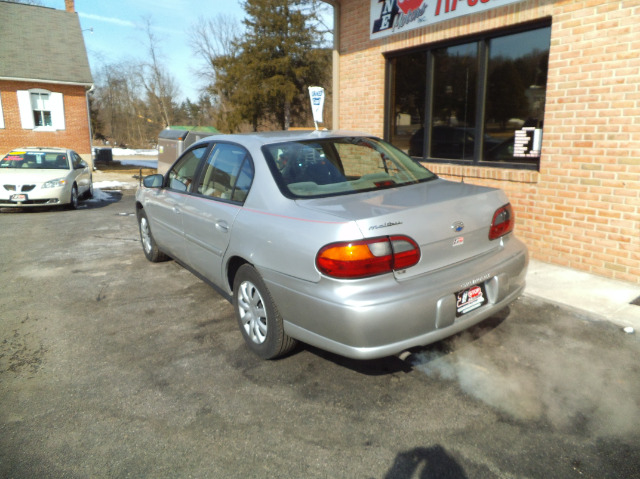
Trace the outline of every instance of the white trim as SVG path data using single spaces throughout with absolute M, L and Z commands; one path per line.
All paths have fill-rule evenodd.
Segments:
M 0 91 L 0 129 L 4 129 L 5 128 L 4 121 L 2 106 L 2 102 L 1 93 Z
M 38 79 L 36 78 L 32 79 L 9 77 L 0 77 L 0 81 L 15 81 L 29 83 L 33 84 L 34 83 L 51 84 L 79 86 L 83 86 L 90 89 L 95 85 L 93 83 L 81 82 L 75 82 L 52 80 Z

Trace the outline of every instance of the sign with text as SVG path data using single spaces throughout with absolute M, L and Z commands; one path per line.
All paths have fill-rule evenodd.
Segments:
M 312 86 L 308 88 L 310 96 L 313 118 L 317 129 L 317 123 L 323 123 L 323 112 L 324 100 L 325 96 L 324 89 L 321 87 Z
M 532 157 L 535 158 L 540 157 L 542 138 L 542 130 L 531 127 L 525 127 L 520 130 L 516 130 L 514 136 L 514 149 L 513 156 L 517 158 L 528 158 Z
M 462 16 L 477 13 L 522 1 L 524 0 L 371 0 L 370 19 L 370 39 L 376 39 L 399 33 L 405 32 Z

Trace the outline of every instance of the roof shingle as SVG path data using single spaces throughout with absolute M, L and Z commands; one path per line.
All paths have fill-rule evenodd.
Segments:
M 79 20 L 77 13 L 36 6 L 0 1 L 0 79 L 41 80 L 41 81 L 91 85 L 93 82 Z

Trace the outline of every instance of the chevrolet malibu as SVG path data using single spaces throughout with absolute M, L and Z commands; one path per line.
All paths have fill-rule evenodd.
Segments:
M 264 359 L 275 358 L 290 352 L 299 341 L 348 357 L 365 360 L 387 356 L 438 341 L 473 325 L 503 309 L 523 292 L 528 258 L 526 247 L 514 235 L 514 212 L 502 190 L 443 180 L 386 142 L 366 135 L 346 132 L 301 131 L 212 136 L 192 145 L 164 175 L 146 176 L 135 197 L 142 248 L 150 262 L 173 258 L 216 288 L 232 302 L 241 333 L 250 349 Z
M 0 208 L 13 207 L 25 207 L 61 205 L 74 209 L 78 207 L 79 197 L 91 197 L 93 193 L 92 173 L 89 167 L 76 152 L 72 150 L 57 148 L 38 148 L 31 147 L 15 149 L 0 160 Z

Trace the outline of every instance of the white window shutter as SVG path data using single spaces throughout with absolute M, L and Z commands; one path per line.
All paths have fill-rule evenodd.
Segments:
M 65 130 L 65 119 L 64 108 L 63 93 L 50 93 L 50 100 L 51 110 L 52 124 L 53 128 L 57 130 Z
M 4 121 L 4 119 L 2 107 L 1 92 L 0 93 L 0 129 L 1 129 L 5 128 Z
M 17 90 L 17 96 L 19 109 L 21 121 L 22 129 L 29 129 L 33 130 L 35 126 L 34 121 L 33 112 L 31 104 L 30 92 L 25 90 Z

